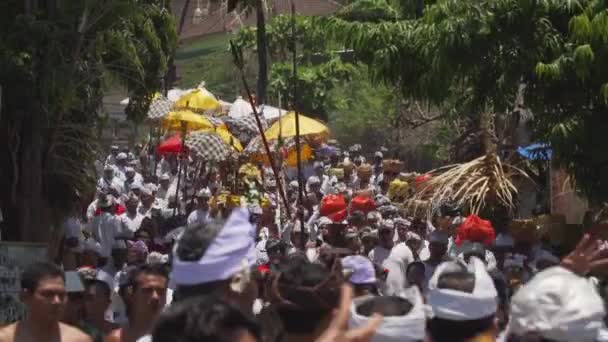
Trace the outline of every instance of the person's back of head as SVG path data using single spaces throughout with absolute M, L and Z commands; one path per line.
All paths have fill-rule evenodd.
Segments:
M 260 341 L 260 328 L 254 320 L 244 314 L 235 306 L 217 297 L 206 296 L 191 300 L 179 302 L 172 306 L 161 315 L 154 329 L 152 340 L 156 342 L 197 342 L 201 341 L 212 342 L 255 341 Z
M 255 228 L 249 221 L 249 212 L 243 208 L 235 208 L 231 212 L 227 220 L 215 219 L 204 224 L 187 227 L 173 251 L 171 281 L 176 287 L 176 301 L 203 295 L 221 296 L 239 305 L 245 311 L 250 310 L 257 295 L 257 287 L 252 279 L 251 271 L 256 262 L 255 235 Z
M 274 291 L 273 295 L 277 303 L 277 310 L 287 334 L 304 335 L 310 335 L 318 332 L 333 310 L 337 307 L 342 279 L 339 271 L 329 270 L 325 265 L 309 263 L 306 259 L 296 258 L 288 258 L 282 266 L 273 287 Z
M 432 318 L 427 321 L 427 328 L 433 342 L 462 342 L 467 341 L 483 333 L 491 330 L 494 326 L 494 319 L 496 310 L 497 294 L 492 280 L 486 271 L 482 261 L 474 257 L 467 268 L 466 264 L 451 262 L 440 265 L 430 282 L 429 289 L 429 303 L 433 312 Z
M 598 292 L 596 286 L 586 278 L 578 275 L 563 267 L 558 266 L 549 268 L 537 274 L 527 283 L 518 290 L 511 299 L 511 316 L 508 324 L 509 340 L 514 342 L 529 341 L 535 336 L 549 341 L 564 342 L 568 341 L 587 342 L 597 341 L 606 328 L 604 321 L 606 311 L 602 298 Z
M 425 340 L 426 336 L 426 313 L 423 300 L 419 290 L 415 287 L 411 287 L 403 290 L 397 295 L 393 296 L 369 296 L 354 299 L 351 308 L 351 315 L 349 319 L 348 325 L 350 329 L 356 329 L 366 326 L 372 318 L 374 314 L 382 314 L 382 319 L 381 324 L 376 330 L 371 340 L 373 342 L 420 342 Z
M 403 316 L 407 315 L 411 310 L 413 306 L 410 302 L 403 298 L 396 296 L 376 296 L 364 302 L 355 309 L 357 313 L 364 316 L 369 317 L 376 313 L 380 314 L 384 317 Z
M 225 222 L 224 220 L 213 220 L 203 224 L 196 224 L 187 227 L 178 242 L 175 250 L 175 254 L 180 260 L 190 262 L 197 262 L 202 258 L 209 247 L 221 230 Z M 175 301 L 179 301 L 196 296 L 214 293 L 224 286 L 225 281 L 214 281 L 211 282 L 188 285 L 178 284 L 175 295 Z

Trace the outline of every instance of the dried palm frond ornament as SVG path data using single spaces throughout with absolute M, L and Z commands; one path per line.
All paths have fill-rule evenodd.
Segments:
M 481 141 L 485 154 L 469 162 L 445 166 L 431 171 L 427 173 L 428 177 L 409 203 L 410 209 L 417 210 L 420 203 L 426 203 L 425 209 L 428 217 L 442 204 L 449 201 L 468 211 L 472 214 L 477 214 L 487 206 L 501 206 L 512 211 L 516 206 L 516 196 L 518 191 L 512 180 L 514 177 L 521 176 L 531 181 L 530 177 L 522 170 L 507 163 L 503 163 L 497 153 L 497 147 L 492 138 L 494 135 L 493 114 L 486 111 L 480 115 Z

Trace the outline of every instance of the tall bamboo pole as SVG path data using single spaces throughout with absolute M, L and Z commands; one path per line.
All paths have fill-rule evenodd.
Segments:
M 297 68 L 296 37 L 295 8 L 295 4 L 292 0 L 291 5 L 292 50 L 293 54 L 292 58 L 293 70 L 293 108 L 295 115 L 295 124 L 296 136 L 295 136 L 297 168 L 298 194 L 298 203 L 301 208 L 304 205 L 303 200 L 303 183 L 302 176 L 300 136 L 299 115 L 297 108 Z M 298 214 L 301 227 L 301 236 L 304 236 L 304 222 L 303 211 L 298 209 Z M 305 240 L 301 237 L 301 248 L 305 249 Z
M 254 100 L 243 70 L 243 64 L 242 57 L 233 42 L 230 40 L 231 49 L 233 54 L 234 62 L 240 74 L 242 82 L 248 97 L 261 137 L 267 155 L 279 189 L 279 193 L 286 209 L 287 215 L 291 217 L 291 211 L 285 194 L 282 189 L 283 189 L 282 183 L 278 172 L 265 135 Z

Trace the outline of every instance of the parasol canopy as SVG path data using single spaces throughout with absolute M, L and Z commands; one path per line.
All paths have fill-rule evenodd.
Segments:
M 214 129 L 204 129 L 201 131 L 205 131 L 214 132 L 221 137 L 224 142 L 233 148 L 236 152 L 240 152 L 243 151 L 243 147 L 240 141 L 240 140 L 235 137 L 223 126 L 219 126 Z
M 250 103 L 239 96 L 231 106 L 229 111 L 228 116 L 232 118 L 239 119 L 242 117 L 250 115 L 252 112 L 252 108 Z
M 152 120 L 159 120 L 166 116 L 173 108 L 173 102 L 161 95 L 157 93 L 151 102 L 147 113 L 147 117 Z
M 239 118 L 226 117 L 225 123 L 229 131 L 234 135 L 239 138 L 239 140 L 246 142 L 251 141 L 255 137 L 259 135 L 259 132 L 256 120 L 254 115 L 250 114 Z M 262 129 L 265 130 L 268 128 L 266 122 L 264 118 L 260 118 L 262 125 Z
M 204 88 L 197 88 L 183 95 L 176 101 L 175 106 L 178 108 L 189 109 L 197 111 L 217 110 L 221 108 L 221 105 L 214 95 Z
M 267 139 L 278 139 L 279 136 L 286 137 L 293 137 L 296 135 L 295 122 L 295 112 L 290 112 L 272 125 L 265 133 Z M 329 129 L 323 124 L 318 121 L 303 115 L 299 115 L 300 136 L 313 135 L 329 135 Z
M 207 130 L 191 132 L 187 137 L 185 143 L 191 152 L 198 157 L 208 161 L 222 161 L 228 159 L 233 152 L 232 148 L 222 139 L 220 135 L 215 132 Z
M 177 134 L 170 137 L 158 145 L 156 150 L 158 154 L 162 154 L 179 153 L 182 151 L 182 143 L 181 139 L 180 134 Z
M 296 166 L 297 156 L 295 145 L 295 139 L 291 137 L 285 139 L 281 147 L 278 140 L 274 140 L 268 142 L 271 153 L 280 153 L 288 166 Z M 261 162 L 265 164 L 269 163 L 261 137 L 262 136 L 257 136 L 248 144 L 243 152 L 249 155 L 252 161 L 257 162 Z M 300 156 L 302 161 L 309 161 L 312 157 L 312 150 L 308 142 L 302 139 L 301 145 Z
M 163 128 L 171 130 L 181 130 L 182 122 L 186 122 L 186 130 L 190 131 L 202 129 L 212 129 L 216 127 L 216 125 L 210 119 L 206 117 L 193 112 L 189 110 L 179 110 L 177 111 L 171 111 L 163 118 L 162 122 Z

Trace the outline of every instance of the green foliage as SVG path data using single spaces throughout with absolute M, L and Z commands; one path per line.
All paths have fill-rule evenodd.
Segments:
M 521 86 L 525 85 L 524 104 L 534 112 L 533 126 L 535 138 L 552 143 L 556 160 L 566 167 L 577 180 L 578 184 L 592 199 L 608 200 L 608 157 L 597 150 L 598 141 L 590 138 L 589 129 L 602 126 L 607 113 L 605 84 L 608 80 L 608 3 L 598 0 L 564 1 L 542 0 L 490 0 L 474 1 L 440 0 L 426 5 L 421 16 L 403 16 L 400 20 L 375 23 L 347 21 L 337 17 L 327 19 L 324 25 L 334 38 L 355 50 L 355 57 L 368 65 L 375 79 L 397 86 L 407 96 L 450 108 L 459 116 L 465 115 L 473 118 L 486 111 L 504 115 L 512 111 Z
M 397 19 L 399 15 L 397 11 L 390 6 L 386 0 L 362 0 L 353 2 L 349 5 L 342 8 L 335 14 L 339 18 L 348 21 L 361 21 L 370 22 L 393 21 Z
M 295 17 L 295 26 L 290 16 L 280 15 L 271 19 L 266 26 L 269 56 L 272 62 L 270 72 L 269 97 L 276 105 L 281 98 L 281 104 L 290 109 L 294 106 L 304 114 L 326 120 L 329 112 L 333 108 L 329 93 L 337 85 L 348 81 L 354 69 L 350 64 L 342 62 L 339 53 L 335 51 L 331 41 L 326 39 L 326 35 L 319 23 L 320 18 L 312 17 Z M 255 28 L 244 28 L 238 31 L 233 41 L 236 46 L 247 54 L 255 53 Z M 297 56 L 297 80 L 296 84 L 297 100 L 294 105 L 293 94 L 293 37 L 295 37 Z
M 87 193 L 94 182 L 90 173 L 97 149 L 98 117 L 102 105 L 103 89 L 112 81 L 117 81 L 129 91 L 131 100 L 127 112 L 136 121 L 143 119 L 153 93 L 161 88 L 160 78 L 167 69 L 167 64 L 173 55 L 177 40 L 174 19 L 164 0 L 98 0 L 31 2 L 37 5 L 31 13 L 24 13 L 23 1 L 9 0 L 0 3 L 0 76 L 2 91 L 0 126 L 0 143 L 8 149 L 0 155 L 1 170 L 0 185 L 3 190 L 0 200 L 5 218 L 16 229 L 41 229 L 41 237 L 49 226 L 49 222 L 36 222 L 45 226 L 24 227 L 23 217 L 31 211 L 49 211 L 53 219 L 60 220 L 78 204 L 74 195 Z

